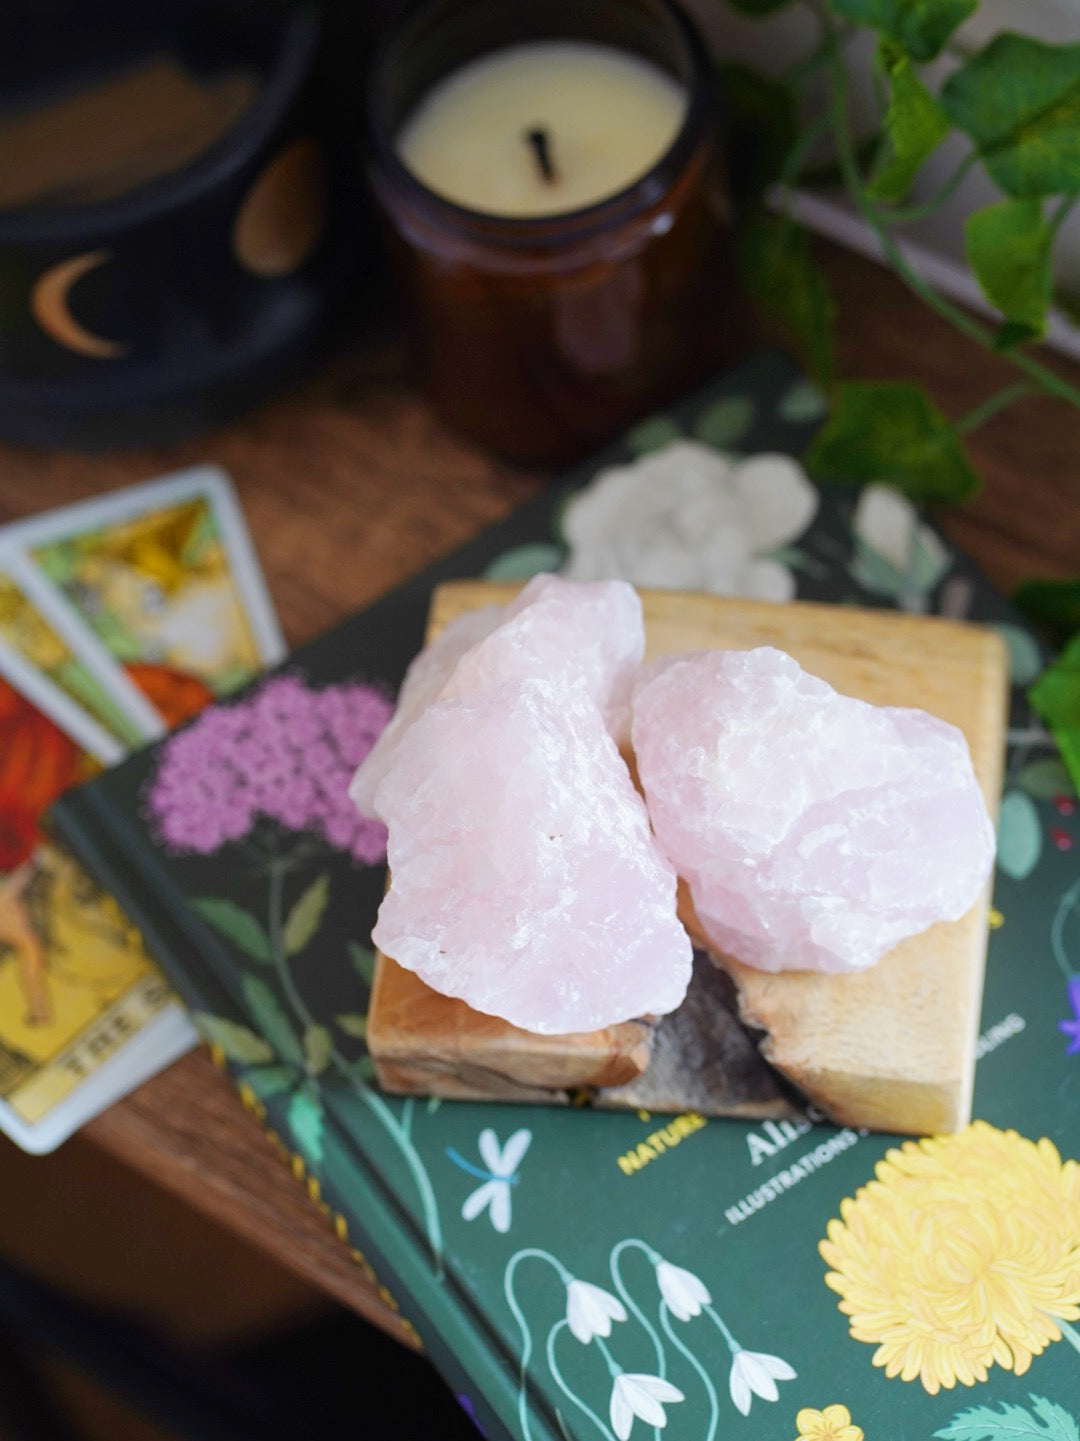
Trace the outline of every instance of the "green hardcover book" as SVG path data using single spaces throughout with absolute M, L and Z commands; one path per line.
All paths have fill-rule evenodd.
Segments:
M 888 545 L 849 491 L 822 489 L 814 516 L 792 517 L 788 542 L 771 546 L 769 574 L 802 597 L 966 616 L 1002 628 L 1013 656 L 1015 689 L 973 1125 L 958 1135 L 919 1142 L 798 1121 L 743 1122 L 594 1110 L 391 1099 L 376 1088 L 364 1038 L 372 927 L 383 884 L 383 833 L 348 809 L 344 784 L 389 715 L 394 689 L 421 641 L 432 586 L 453 576 L 521 576 L 563 561 L 559 522 L 568 491 L 608 465 L 682 434 L 739 451 L 802 450 L 821 412 L 820 398 L 777 356 L 764 356 L 643 427 L 507 521 L 294 655 L 279 671 L 59 803 L 55 827 L 130 913 L 249 1105 L 278 1137 L 363 1264 L 372 1266 L 486 1436 L 534 1441 L 644 1441 L 664 1430 L 675 1441 L 842 1441 L 1011 1436 L 1080 1441 L 1080 1122 L 1080 822 L 1071 785 L 1023 694 L 1044 661 L 1037 643 L 982 577 L 904 502 L 896 502 Z

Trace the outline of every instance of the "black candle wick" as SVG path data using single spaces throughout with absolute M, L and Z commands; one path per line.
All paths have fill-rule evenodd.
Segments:
M 552 156 L 551 142 L 548 130 L 542 127 L 534 127 L 527 131 L 525 137 L 532 150 L 539 170 L 544 180 L 549 183 L 553 183 L 557 178 Z

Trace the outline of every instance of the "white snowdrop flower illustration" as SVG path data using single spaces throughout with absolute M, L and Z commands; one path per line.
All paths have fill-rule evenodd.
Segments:
M 656 1277 L 663 1301 L 676 1319 L 684 1322 L 701 1314 L 702 1308 L 711 1303 L 711 1295 L 704 1283 L 694 1274 L 665 1260 L 661 1260 L 656 1266 Z
M 654 1375 L 622 1372 L 615 1377 L 610 1404 L 610 1417 L 612 1428 L 619 1441 L 627 1441 L 636 1417 L 652 1427 L 665 1428 L 667 1421 L 664 1405 L 684 1401 L 684 1394 L 668 1381 Z
M 566 1320 L 573 1335 L 583 1344 L 587 1344 L 595 1337 L 607 1338 L 611 1333 L 613 1320 L 621 1322 L 626 1320 L 627 1314 L 622 1302 L 600 1287 L 585 1281 L 574 1279 L 567 1285 L 567 1301 Z
M 776 1356 L 740 1349 L 734 1353 L 729 1380 L 731 1397 L 735 1405 L 743 1415 L 749 1415 L 753 1396 L 772 1402 L 779 1400 L 777 1380 L 790 1380 L 796 1378 L 796 1372 L 788 1363 Z

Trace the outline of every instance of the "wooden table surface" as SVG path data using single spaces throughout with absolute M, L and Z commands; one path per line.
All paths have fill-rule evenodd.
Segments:
M 222 464 L 234 479 L 289 642 L 296 645 L 377 596 L 535 494 L 545 481 L 485 457 L 447 433 L 407 382 L 398 349 L 392 344 L 361 350 L 333 360 L 316 379 L 252 412 L 233 425 L 173 448 L 89 456 L 0 446 L 0 523 L 200 461 Z M 309 1281 L 408 1343 L 410 1332 L 310 1201 L 204 1051 L 180 1061 L 88 1126 L 88 1139 L 267 1251 Z M 978 560 L 997 586 L 1009 592 L 1025 577 L 1068 577 L 1080 570 L 1080 413 L 1052 400 L 1028 399 L 969 437 L 970 452 L 987 479 L 977 499 L 938 517 L 949 537 Z M 960 416 L 1015 376 L 1004 361 L 981 351 L 923 308 L 883 268 L 824 245 L 820 254 L 839 301 L 839 354 L 842 374 L 870 378 L 919 378 L 949 415 Z M 1080 366 L 1060 364 L 1061 371 L 1080 385 Z

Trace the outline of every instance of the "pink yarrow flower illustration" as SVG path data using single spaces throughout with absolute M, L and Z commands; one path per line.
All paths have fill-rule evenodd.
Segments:
M 239 702 L 214 706 L 163 744 L 158 770 L 146 794 L 146 805 L 159 838 L 171 850 L 209 855 L 227 843 L 244 839 L 261 817 L 276 822 L 289 831 L 312 831 L 363 864 L 377 864 L 385 856 L 386 832 L 382 824 L 360 816 L 347 797 L 349 782 L 391 716 L 393 702 L 372 686 L 355 681 L 313 690 L 296 675 L 277 675 Z

